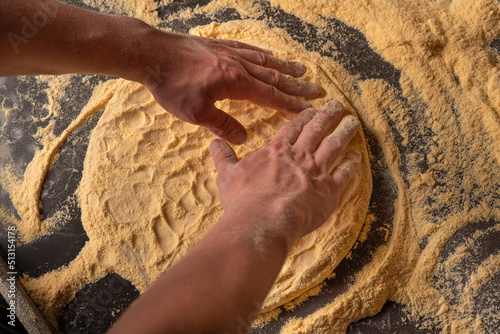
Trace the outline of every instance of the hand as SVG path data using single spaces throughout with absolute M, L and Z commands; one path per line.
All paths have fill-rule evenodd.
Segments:
M 305 73 L 305 67 L 300 63 L 284 61 L 274 57 L 269 52 L 256 47 L 235 41 L 212 39 L 157 31 L 158 35 L 154 45 L 160 45 L 163 49 L 147 69 L 143 81 L 160 105 L 177 117 L 185 121 L 205 127 L 216 135 L 234 144 L 242 144 L 246 139 L 246 129 L 235 119 L 214 106 L 214 101 L 226 99 L 247 100 L 266 107 L 294 112 L 300 112 L 309 106 L 293 96 L 317 96 L 320 92 L 320 87 L 316 84 L 305 82 L 288 76 L 299 77 Z
M 274 138 L 260 149 L 238 161 L 234 152 L 228 144 L 221 140 L 214 140 L 209 147 L 218 173 L 217 182 L 221 202 L 225 212 L 237 212 L 254 217 L 255 225 L 264 224 L 273 226 L 255 226 L 258 229 L 282 234 L 290 243 L 321 226 L 333 212 L 337 205 L 342 192 L 360 164 L 361 156 L 358 151 L 349 151 L 338 165 L 330 172 L 331 167 L 355 134 L 359 126 L 359 120 L 354 116 L 345 116 L 331 134 L 326 136 L 344 112 L 340 102 L 330 101 L 323 106 L 319 112 L 312 108 L 306 109 L 281 128 Z

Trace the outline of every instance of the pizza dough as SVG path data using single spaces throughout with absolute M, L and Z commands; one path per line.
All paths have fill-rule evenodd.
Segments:
M 370 215 L 347 264 L 352 264 L 372 243 L 363 243 L 364 239 L 387 242 L 373 253 L 371 260 L 361 270 L 348 276 L 348 289 L 340 295 L 333 297 L 317 310 L 309 302 L 295 318 L 283 318 L 269 326 L 275 328 L 284 320 L 288 322 L 280 333 L 318 333 L 345 332 L 351 323 L 378 314 L 388 299 L 404 306 L 400 325 L 419 328 L 430 331 L 440 328 L 462 333 L 487 333 L 498 328 L 498 305 L 494 301 L 494 285 L 500 269 L 498 252 L 493 254 L 488 242 L 499 229 L 500 211 L 498 207 L 500 134 L 499 64 L 500 8 L 497 0 L 459 1 L 432 1 L 374 0 L 359 2 L 314 0 L 306 3 L 287 0 L 274 0 L 267 2 L 212 0 L 205 6 L 187 7 L 161 21 L 164 27 L 178 20 L 189 25 L 201 18 L 219 19 L 222 11 L 282 26 L 294 26 L 287 19 L 294 16 L 303 21 L 304 33 L 296 36 L 310 48 L 330 54 L 330 59 L 306 52 L 282 31 L 270 31 L 254 22 L 208 26 L 192 31 L 207 36 L 237 38 L 272 49 L 277 55 L 305 60 L 309 69 L 305 79 L 319 80 L 329 95 L 339 99 L 351 110 L 356 110 L 384 158 L 371 157 L 376 174 L 393 182 L 392 190 L 397 196 L 387 217 Z M 35 155 L 22 178 L 1 166 L 0 181 L 11 197 L 21 220 L 0 213 L 1 219 L 16 225 L 20 239 L 29 242 L 35 238 L 52 232 L 53 225 L 40 215 L 40 191 L 46 174 L 69 133 L 89 116 L 105 107 L 125 81 L 117 80 L 98 85 L 91 99 L 71 125 L 60 135 L 53 131 L 56 113 L 37 132 L 42 148 Z M 86 230 L 93 236 L 73 262 L 40 277 L 23 277 L 23 283 L 36 303 L 55 324 L 55 317 L 85 283 L 94 282 L 116 270 L 126 277 L 137 275 L 137 268 L 126 264 L 136 260 L 131 252 L 142 248 L 134 244 L 128 253 L 106 243 L 109 239 L 124 240 L 118 229 L 115 236 L 105 238 L 107 226 L 85 220 Z M 346 43 L 364 52 L 364 38 L 370 48 L 388 65 L 383 74 L 376 68 L 361 66 L 363 76 L 349 76 L 349 69 L 333 59 L 354 58 L 346 64 L 363 65 L 364 56 L 338 48 Z M 144 12 L 143 1 L 115 0 L 85 0 L 101 11 L 115 10 L 115 2 L 125 12 L 140 17 L 151 15 L 149 22 L 157 20 L 157 11 Z M 389 318 L 380 316 L 375 319 L 365 319 L 352 329 L 384 322 Z M 330 282 L 335 289 L 345 284 L 338 277 Z M 65 88 L 56 84 L 57 91 L 46 92 L 55 97 Z M 1 104 L 6 116 L 17 110 Z M 476 254 L 484 250 L 489 257 L 477 259 Z M 58 96 L 50 109 L 58 107 Z M 359 31 L 362 37 L 352 34 L 352 29 Z M 271 113 L 264 123 L 273 121 Z M 313 101 L 316 108 L 322 103 Z M 290 117 L 278 113 L 277 117 Z M 313 291 L 319 292 L 320 284 Z
M 78 193 L 82 215 L 82 223 L 89 239 L 76 258 L 67 265 L 36 278 L 25 276 L 23 282 L 33 299 L 52 323 L 57 324 L 56 317 L 84 285 L 98 280 L 111 273 L 116 273 L 128 280 L 141 292 L 145 291 L 161 274 L 193 248 L 222 215 L 215 181 L 216 172 L 208 150 L 209 144 L 215 137 L 205 129 L 180 121 L 159 106 L 145 87 L 139 84 L 119 79 L 109 81 L 97 87 L 86 107 L 70 127 L 74 127 L 84 121 L 86 116 L 105 105 L 105 110 L 91 136 Z M 348 148 L 357 148 L 362 154 L 362 165 L 341 197 L 338 209 L 320 229 L 298 240 L 293 247 L 260 312 L 271 311 L 316 286 L 326 278 L 344 257 L 356 240 L 367 213 L 371 190 L 371 174 L 364 136 L 360 128 Z M 271 29 L 257 21 L 236 21 L 220 25 L 214 24 L 194 29 L 191 33 L 203 36 L 238 40 L 272 50 L 279 58 L 300 61 L 308 68 L 302 79 L 320 84 L 324 91 L 320 97 L 308 102 L 314 107 L 319 109 L 327 100 L 336 99 L 343 103 L 347 113 L 355 113 L 334 82 L 332 61 L 307 51 L 280 29 Z M 256 150 L 272 138 L 282 125 L 292 119 L 294 115 L 263 108 L 244 101 L 218 101 L 217 106 L 237 119 L 247 128 L 249 136 L 246 144 L 234 148 L 240 158 Z M 54 154 L 58 146 L 54 144 L 44 149 L 49 157 Z M 58 138 L 56 144 L 65 139 Z
M 124 260 L 113 265 L 113 270 L 132 282 L 140 291 L 144 291 L 161 273 L 187 253 L 217 221 L 222 214 L 215 182 L 216 174 L 207 146 L 215 138 L 204 129 L 176 119 L 158 105 L 145 87 L 137 83 L 123 82 L 109 103 L 92 135 L 86 158 L 83 177 L 79 194 L 81 202 L 84 226 L 91 240 L 102 239 L 107 249 L 112 248 Z M 358 235 L 367 211 L 371 190 L 371 175 L 364 137 L 360 129 L 350 146 L 362 151 L 363 165 L 342 198 L 338 209 L 325 225 L 295 243 L 278 278 L 265 301 L 263 310 L 270 310 L 296 297 L 325 279 L 350 249 Z M 200 35 L 245 41 L 271 50 L 281 58 L 302 61 L 307 67 L 307 80 L 319 83 L 325 91 L 322 97 L 310 102 L 317 108 L 332 98 L 342 100 L 321 63 L 321 57 L 306 53 L 303 48 L 279 35 L 278 31 L 270 31 L 261 24 L 245 22 L 233 22 L 219 26 L 214 24 L 197 30 Z M 223 101 L 217 106 L 229 113 L 247 127 L 249 134 L 248 143 L 235 148 L 239 158 L 259 148 L 273 136 L 293 115 L 262 108 L 247 102 Z M 343 101 L 348 111 L 350 105 Z

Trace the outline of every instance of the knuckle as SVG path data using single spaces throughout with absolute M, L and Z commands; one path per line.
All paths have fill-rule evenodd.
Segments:
M 270 70 L 270 84 L 274 86 L 278 86 L 281 82 L 281 74 L 276 70 Z
M 274 153 L 279 153 L 287 146 L 281 141 L 273 141 L 269 143 L 269 149 Z
M 256 60 L 257 64 L 263 66 L 267 66 L 268 62 L 267 56 L 264 54 L 260 52 L 256 52 Z
M 327 138 L 328 140 L 329 145 L 333 151 L 339 151 L 341 150 L 343 146 L 340 140 L 337 136 L 332 135 Z
M 246 81 L 246 72 L 241 68 L 232 64 L 224 63 L 222 66 L 223 73 L 225 73 L 227 80 L 228 78 L 229 83 L 236 84 Z
M 314 138 L 318 136 L 318 134 L 322 134 L 324 133 L 327 126 L 325 120 L 320 117 L 317 117 L 317 118 L 308 123 L 306 126 L 308 130 L 308 134 L 312 137 Z
M 239 42 L 234 40 L 224 40 L 224 43 L 228 46 L 234 48 L 240 48 L 242 47 L 242 43 Z
M 302 192 L 306 192 L 313 187 L 314 187 L 314 177 L 311 175 L 310 170 L 307 166 L 302 166 L 302 168 L 297 168 L 295 174 L 297 178 L 297 185 L 298 189 Z
M 291 150 L 291 145 L 283 141 L 273 141 L 268 143 L 268 149 L 270 156 L 281 158 L 286 158 L 287 161 L 292 160 L 291 157 L 292 157 Z
M 342 182 L 346 182 L 345 181 L 350 179 L 351 173 L 351 168 L 348 166 L 339 166 L 339 171 Z
M 303 150 L 296 150 L 294 153 L 295 160 L 299 162 L 302 162 L 306 160 L 308 154 Z
M 230 133 L 231 128 L 231 124 L 230 119 L 228 115 L 225 115 L 219 125 L 216 126 L 218 127 L 213 128 L 212 131 L 219 136 L 222 136 Z
M 206 108 L 201 106 L 192 106 L 186 113 L 188 123 L 189 122 L 195 124 L 202 124 L 207 122 L 208 118 L 207 111 L 206 113 Z
M 236 53 L 229 49 L 226 49 L 224 55 L 226 57 L 232 62 L 234 63 L 232 64 L 240 63 L 241 59 L 241 57 Z
M 269 91 L 268 96 L 269 94 L 269 99 L 274 103 L 275 103 L 279 102 L 280 98 L 280 94 L 278 90 L 275 86 L 269 86 Z
M 307 172 L 312 175 L 315 174 L 316 174 L 316 164 L 314 159 L 312 155 L 307 154 L 302 164 Z

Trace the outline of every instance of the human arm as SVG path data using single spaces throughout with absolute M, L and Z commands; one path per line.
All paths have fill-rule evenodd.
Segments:
M 320 86 L 292 78 L 301 76 L 306 71 L 302 64 L 283 61 L 271 56 L 269 52 L 250 45 L 233 41 L 210 39 L 158 30 L 137 19 L 122 16 L 106 15 L 61 3 L 54 0 L 1 0 L 0 8 L 0 76 L 39 74 L 85 73 L 115 76 L 142 83 L 150 90 L 160 105 L 180 119 L 205 127 L 220 137 L 233 143 L 240 144 L 246 140 L 246 132 L 243 126 L 233 118 L 214 106 L 215 101 L 228 98 L 249 101 L 272 108 L 296 112 L 303 110 L 306 104 L 293 96 L 314 96 L 320 93 Z
M 324 138 L 343 112 L 339 102 L 329 102 L 318 112 L 312 109 L 305 110 L 284 126 L 272 140 L 262 148 L 239 161 L 230 147 L 219 139 L 211 144 L 210 149 L 218 174 L 217 181 L 224 215 L 190 253 L 162 275 L 155 284 L 130 307 L 109 333 L 239 333 L 246 332 L 260 308 L 265 297 L 279 272 L 288 252 L 295 240 L 321 226 L 336 208 L 340 195 L 359 165 L 361 158 L 359 152 L 348 152 L 330 174 L 329 169 L 358 129 L 360 123 L 354 116 L 346 116 L 332 134 Z

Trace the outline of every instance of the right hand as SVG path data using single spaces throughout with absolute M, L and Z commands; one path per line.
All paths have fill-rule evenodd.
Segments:
M 304 110 L 291 121 L 283 126 L 273 139 L 260 149 L 238 161 L 234 152 L 228 144 L 221 140 L 214 140 L 209 147 L 218 173 L 217 182 L 221 202 L 226 213 L 252 215 L 256 230 L 281 234 L 290 243 L 321 226 L 335 210 L 341 194 L 361 163 L 361 154 L 356 151 L 348 151 L 341 162 L 329 173 L 331 166 L 354 136 L 359 126 L 359 120 L 354 116 L 345 116 L 335 130 L 327 137 L 328 133 L 344 112 L 340 102 L 330 101 L 318 111 L 312 108 Z

